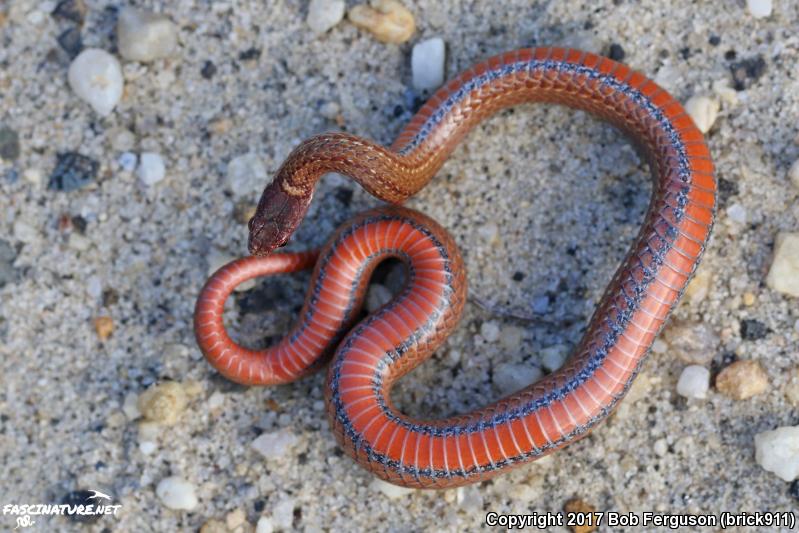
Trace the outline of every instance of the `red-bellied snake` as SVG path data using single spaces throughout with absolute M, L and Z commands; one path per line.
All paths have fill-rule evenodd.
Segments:
M 216 272 L 202 290 L 195 310 L 195 337 L 210 363 L 230 380 L 255 385 L 286 383 L 317 369 L 332 352 L 325 394 L 331 426 L 340 444 L 360 465 L 389 482 L 413 487 L 440 488 L 473 483 L 537 458 L 578 439 L 609 414 L 628 389 L 655 338 L 694 273 L 715 219 L 716 188 L 711 157 L 702 135 L 681 105 L 655 82 L 619 63 L 584 51 L 538 47 L 506 53 L 479 64 L 443 86 L 413 118 L 389 149 L 345 133 L 327 133 L 310 138 L 292 152 L 264 192 L 250 227 L 250 257 L 235 261 Z M 464 304 L 466 285 L 461 257 L 450 236 L 436 223 L 420 213 L 394 206 L 370 211 L 343 225 L 320 252 L 265 254 L 284 244 L 305 214 L 317 181 L 325 172 L 345 173 L 383 201 L 400 203 L 423 187 L 473 126 L 499 109 L 521 102 L 558 103 L 590 112 L 621 128 L 647 157 L 654 182 L 650 205 L 638 238 L 612 279 L 579 344 L 562 368 L 516 393 L 474 412 L 437 421 L 407 418 L 392 405 L 389 393 L 395 381 L 430 356 L 456 324 Z M 296 271 L 314 265 L 315 269 L 306 302 L 295 327 L 275 346 L 258 352 L 234 344 L 225 331 L 222 317 L 225 300 L 235 286 L 253 277 Z M 386 257 L 400 258 L 410 272 L 404 290 L 381 309 L 355 324 L 372 269 Z

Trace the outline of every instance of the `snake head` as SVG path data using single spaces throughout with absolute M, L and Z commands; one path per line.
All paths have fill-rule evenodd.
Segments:
M 266 255 L 277 248 L 284 246 L 295 231 L 304 217 L 311 201 L 312 193 L 304 196 L 293 196 L 285 192 L 276 180 L 265 188 L 255 214 L 248 223 L 249 232 L 248 247 L 250 254 L 260 256 Z

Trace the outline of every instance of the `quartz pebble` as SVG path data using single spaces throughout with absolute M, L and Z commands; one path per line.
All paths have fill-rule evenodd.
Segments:
M 719 102 L 714 98 L 702 95 L 697 95 L 690 98 L 685 105 L 685 109 L 694 121 L 696 125 L 702 133 L 707 133 L 713 125 L 718 115 L 719 109 Z
M 35 227 L 20 219 L 16 219 L 13 224 L 13 234 L 16 239 L 24 243 L 33 243 L 38 239 L 39 235 L 38 231 Z
M 480 334 L 486 342 L 492 343 L 496 342 L 500 337 L 500 330 L 499 326 L 496 322 L 492 321 L 486 321 L 481 324 L 480 330 Z
M 308 10 L 308 14 L 306 21 L 308 25 L 315 34 L 323 34 L 335 26 L 342 20 L 345 12 L 345 2 L 342 0 L 311 0 Z
M 277 503 L 273 509 L 272 518 L 274 525 L 279 529 L 283 529 L 291 532 L 293 523 L 296 504 L 294 500 L 290 498 L 285 498 Z
M 390 499 L 397 499 L 412 493 L 417 489 L 395 485 L 378 478 L 374 478 L 370 484 L 370 488 L 374 491 L 382 493 L 385 496 Z
M 117 40 L 120 55 L 125 59 L 132 61 L 147 62 L 170 56 L 175 50 L 177 46 L 177 30 L 173 22 L 163 15 L 128 7 L 123 7 L 119 14 L 117 25 Z
M 733 363 L 721 370 L 716 379 L 716 389 L 721 393 L 731 398 L 738 400 L 744 400 L 765 392 L 769 385 L 768 376 L 763 368 L 758 362 L 750 360 L 741 360 Z
M 122 170 L 127 172 L 131 172 L 135 169 L 138 162 L 138 158 L 137 155 L 131 152 L 125 152 L 118 157 L 118 162 Z
M 792 481 L 799 476 L 799 426 L 783 426 L 771 431 L 766 431 L 755 435 L 755 460 L 764 469 L 775 474 L 785 481 Z
M 706 368 L 698 365 L 689 365 L 682 371 L 677 384 L 677 393 L 687 398 L 703 399 L 707 397 L 707 393 L 709 386 L 710 373 Z
M 227 169 L 227 180 L 228 186 L 235 197 L 240 198 L 244 197 L 248 198 L 256 195 L 267 184 L 269 179 L 267 171 L 260 157 L 254 153 L 246 153 L 232 159 L 229 163 Z
M 789 170 L 788 175 L 790 180 L 795 187 L 799 188 L 799 159 L 797 159 L 792 165 Z
M 251 443 L 251 447 L 267 459 L 279 459 L 285 456 L 289 450 L 295 446 L 300 439 L 288 429 L 282 429 L 276 431 L 264 433 L 260 435 Z
M 397 0 L 371 0 L 369 4 L 358 5 L 349 10 L 348 17 L 353 24 L 372 33 L 378 41 L 388 43 L 399 44 L 408 41 L 415 31 L 415 21 L 412 13 L 401 3 Z
M 503 395 L 514 393 L 541 379 L 543 373 L 541 369 L 531 364 L 524 364 L 502 363 L 494 368 L 492 376 L 493 383 Z
M 71 63 L 68 72 L 69 85 L 78 97 L 88 103 L 101 116 L 109 115 L 122 97 L 124 81 L 120 64 L 116 58 L 104 50 L 93 48 L 89 48 L 80 53 Z
M 693 306 L 703 301 L 709 293 L 712 280 L 712 271 L 705 266 L 699 270 L 685 289 L 685 295 L 688 302 Z
M 156 184 L 164 179 L 166 171 L 164 160 L 160 154 L 151 152 L 145 152 L 141 154 L 137 174 L 142 183 L 148 187 Z
M 775 242 L 774 257 L 766 281 L 768 286 L 775 291 L 795 297 L 799 297 L 799 232 L 782 232 L 777 235 Z
M 753 17 L 758 18 L 763 18 L 767 17 L 771 14 L 772 10 L 772 0 L 746 0 L 747 8 L 749 12 Z
M 720 340 L 718 335 L 710 325 L 703 323 L 680 322 L 674 321 L 663 333 L 663 339 L 669 346 L 669 353 L 683 361 L 690 364 L 706 365 L 712 360 Z
M 421 42 L 414 45 L 412 52 L 411 65 L 412 63 L 412 81 L 414 89 L 418 91 L 433 91 L 442 85 L 444 81 L 445 53 L 445 44 L 442 38 L 436 37 Z
M 198 505 L 198 501 L 193 484 L 180 477 L 174 476 L 163 479 L 159 482 L 156 488 L 156 494 L 165 506 L 171 509 L 178 510 L 192 510 Z
M 569 351 L 567 347 L 563 345 L 554 345 L 541 350 L 541 362 L 544 369 L 548 372 L 553 372 L 562 367 L 569 354 Z
M 273 533 L 274 529 L 273 521 L 272 521 L 271 517 L 265 516 L 261 516 L 258 520 L 256 527 L 256 533 Z

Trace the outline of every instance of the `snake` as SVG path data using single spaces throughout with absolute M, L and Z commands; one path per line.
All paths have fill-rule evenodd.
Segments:
M 449 488 L 482 481 L 546 455 L 585 436 L 613 411 L 630 387 L 655 340 L 695 272 L 708 241 L 715 220 L 717 188 L 712 158 L 704 137 L 680 103 L 652 80 L 623 64 L 597 54 L 573 49 L 542 47 L 502 53 L 470 68 L 438 89 L 388 147 L 344 132 L 321 133 L 301 143 L 291 152 L 261 196 L 255 215 L 249 222 L 249 256 L 235 260 L 209 277 L 197 300 L 194 321 L 196 339 L 207 360 L 225 377 L 248 386 L 285 384 L 312 373 L 329 362 L 324 394 L 330 426 L 341 448 L 359 464 L 386 482 L 414 488 Z M 603 294 L 581 338 L 562 367 L 526 387 L 472 412 L 436 419 L 408 417 L 393 405 L 390 392 L 397 380 L 430 357 L 457 325 L 467 296 L 462 256 L 449 233 L 427 216 L 399 205 L 427 184 L 468 132 L 484 119 L 509 106 L 530 102 L 559 104 L 590 113 L 620 129 L 648 163 L 653 183 L 649 205 L 639 232 Z M 236 286 L 252 278 L 293 272 L 314 268 L 306 299 L 295 325 L 275 346 L 253 351 L 234 342 L 226 332 L 223 319 L 225 301 Z M 345 174 L 388 205 L 363 213 L 342 225 L 319 251 L 272 253 L 285 244 L 305 216 L 319 178 L 330 171 Z M 400 259 L 408 272 L 404 288 L 386 304 L 364 317 L 360 311 L 374 266 L 388 258 Z

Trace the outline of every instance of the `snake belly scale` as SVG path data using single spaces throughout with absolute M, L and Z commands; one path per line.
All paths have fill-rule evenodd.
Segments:
M 241 383 L 259 385 L 285 383 L 312 372 L 332 355 L 325 392 L 331 428 L 345 451 L 369 471 L 390 482 L 411 487 L 444 488 L 480 481 L 546 454 L 580 438 L 607 415 L 627 391 L 653 343 L 696 269 L 712 229 L 716 203 L 716 185 L 711 157 L 702 135 L 679 103 L 651 80 L 619 63 L 579 50 L 540 48 L 505 53 L 477 65 L 440 89 L 406 126 L 390 149 L 345 133 L 321 134 L 304 142 L 290 154 L 263 195 L 250 226 L 250 249 L 254 256 L 234 261 L 213 275 L 202 290 L 194 315 L 197 341 L 210 363 L 227 377 Z M 523 102 L 549 102 L 585 110 L 619 127 L 647 158 L 654 183 L 649 207 L 638 237 L 612 279 L 576 348 L 562 368 L 516 393 L 476 411 L 439 420 L 423 420 L 406 417 L 391 404 L 390 391 L 395 381 L 430 356 L 455 326 L 464 306 L 466 285 L 460 253 L 444 229 L 423 214 L 397 206 L 370 211 L 343 225 L 320 252 L 266 254 L 285 243 L 305 214 L 317 180 L 327 172 L 341 172 L 351 177 L 380 199 L 399 204 L 424 186 L 472 127 L 500 109 Z M 275 346 L 257 352 L 238 345 L 226 334 L 222 319 L 225 300 L 236 285 L 254 277 L 293 271 L 316 265 L 306 302 L 295 327 Z M 389 256 L 402 260 L 409 271 L 405 290 L 384 307 L 356 324 L 368 281 L 376 264 Z

